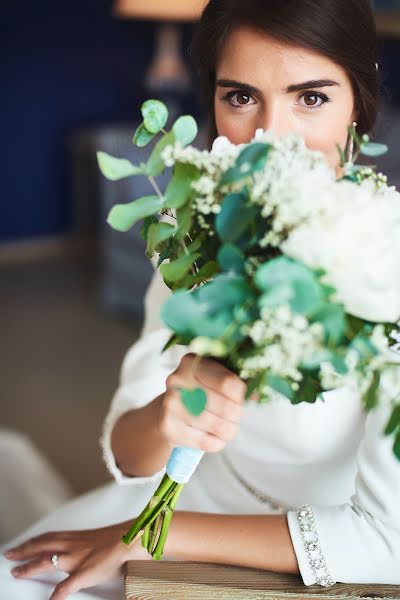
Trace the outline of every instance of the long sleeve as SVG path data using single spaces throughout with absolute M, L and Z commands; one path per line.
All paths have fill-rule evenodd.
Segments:
M 162 353 L 161 350 L 170 337 L 171 333 L 163 324 L 159 315 L 163 303 L 171 293 L 169 289 L 164 283 L 160 272 L 156 269 L 146 293 L 144 302 L 145 310 L 145 318 L 140 337 L 130 348 L 125 356 L 121 369 L 119 386 L 112 400 L 109 411 L 104 422 L 101 440 L 104 460 L 109 471 L 119 484 L 140 484 L 157 480 L 165 471 L 165 466 L 158 472 L 150 476 L 136 477 L 126 477 L 117 466 L 111 447 L 111 433 L 116 422 L 123 413 L 135 408 L 140 408 L 149 403 L 160 394 L 166 390 L 166 378 L 178 365 L 182 356 L 189 350 L 182 346 L 175 346 Z
M 382 405 L 367 413 L 364 434 L 358 448 L 357 457 L 357 471 L 355 483 L 355 492 L 347 503 L 335 506 L 304 505 L 297 510 L 287 511 L 287 520 L 301 575 L 305 585 L 318 584 L 324 586 L 330 586 L 337 582 L 345 583 L 400 584 L 400 462 L 393 453 L 393 437 L 382 434 L 391 412 L 389 405 Z

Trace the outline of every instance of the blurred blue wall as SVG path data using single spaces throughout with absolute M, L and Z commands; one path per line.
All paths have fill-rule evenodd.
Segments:
M 19 0 L 0 4 L 0 67 L 1 197 L 0 240 L 27 238 L 67 231 L 71 226 L 71 213 L 69 167 L 65 146 L 66 134 L 84 124 L 138 118 L 137 107 L 142 98 L 142 82 L 145 66 L 151 56 L 154 27 L 151 23 L 120 21 L 110 16 L 111 2 L 106 0 L 35 0 Z
M 66 149 L 67 134 L 83 125 L 115 121 L 137 120 L 139 106 L 145 97 L 142 85 L 145 69 L 151 57 L 154 37 L 153 23 L 121 21 L 111 17 L 111 0 L 19 0 L 15 2 L 0 2 L 0 167 L 1 197 L 0 241 L 23 239 L 69 231 L 72 226 L 72 213 L 70 167 Z M 400 41 L 383 42 L 381 48 L 383 73 L 386 87 L 394 102 L 400 103 L 400 81 L 397 77 Z M 194 103 L 188 105 L 188 110 L 196 115 Z

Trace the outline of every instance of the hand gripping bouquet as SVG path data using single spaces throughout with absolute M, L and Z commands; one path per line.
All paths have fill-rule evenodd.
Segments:
M 346 385 L 357 392 L 366 411 L 384 403 L 391 405 L 391 415 L 382 434 L 393 436 L 393 452 L 400 461 L 400 357 L 398 353 L 400 337 L 400 195 L 374 167 L 345 162 L 344 151 L 339 148 L 344 175 L 339 181 L 321 153 L 307 149 L 302 138 L 293 134 L 280 138 L 258 129 L 250 144 L 233 145 L 224 136 L 216 139 L 210 152 L 190 146 L 197 134 L 197 124 L 191 116 L 180 116 L 167 133 L 168 110 L 159 100 L 147 100 L 142 106 L 143 121 L 136 131 L 132 142 L 142 147 L 160 134 L 148 161 L 136 167 L 127 160 L 98 152 L 99 169 L 111 180 L 135 175 L 147 175 L 155 193 L 126 204 L 113 206 L 107 221 L 116 229 L 125 232 L 140 220 L 148 258 L 158 254 L 158 267 L 172 294 L 162 307 L 161 318 L 172 333 L 163 351 L 174 344 L 189 345 L 198 356 L 211 356 L 239 375 L 247 384 L 246 399 L 263 403 L 280 394 L 293 404 L 323 401 L 322 392 Z M 164 476 L 152 498 L 123 538 L 127 545 L 142 533 L 142 544 L 155 559 L 161 559 L 171 518 L 181 492 L 204 454 L 200 449 L 177 446 L 170 456 Z M 207 398 L 203 388 L 179 390 L 182 401 L 191 414 L 202 414 Z M 358 153 L 373 157 L 387 151 L 382 144 L 370 143 L 367 135 L 360 138 L 352 127 L 348 129 Z M 173 169 L 165 193 L 161 193 L 155 179 L 167 166 Z

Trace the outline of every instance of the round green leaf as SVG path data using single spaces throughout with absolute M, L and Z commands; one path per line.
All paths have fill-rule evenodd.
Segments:
M 245 272 L 245 259 L 243 253 L 233 244 L 225 244 L 220 247 L 217 256 L 217 260 L 223 272 L 227 272 L 232 271 L 239 274 Z
M 97 159 L 100 170 L 105 177 L 110 180 L 118 180 L 130 176 L 144 174 L 146 168 L 134 166 L 129 160 L 114 157 L 102 151 L 97 151 Z
M 127 231 L 140 220 L 157 212 L 162 208 L 164 200 L 156 196 L 146 196 L 125 205 L 121 204 L 115 205 L 111 210 L 108 216 L 107 221 L 113 228 L 119 231 Z
M 165 194 L 166 201 L 165 206 L 169 208 L 181 208 L 188 200 L 192 192 L 192 182 L 198 179 L 200 175 L 199 170 L 194 165 L 187 163 L 176 163 L 174 167 L 173 177 L 170 181 L 166 189 Z
M 226 196 L 222 203 L 220 212 L 215 216 L 215 227 L 221 240 L 225 242 L 233 242 L 237 240 L 246 229 L 253 218 L 255 217 L 256 211 L 255 207 L 246 206 L 247 202 L 247 198 L 245 194 L 239 193 L 231 193 Z
M 151 224 L 148 231 L 147 240 L 146 254 L 148 257 L 152 257 L 156 249 L 157 245 L 173 236 L 177 229 L 172 225 L 168 223 L 164 222 L 159 222 L 157 223 Z
M 168 110 L 165 104 L 158 100 L 153 99 L 149 99 L 142 104 L 141 110 L 143 117 L 143 122 L 145 127 L 150 133 L 155 134 L 157 133 L 165 126 L 168 119 Z
M 294 395 L 294 391 L 289 382 L 285 379 L 271 374 L 267 376 L 267 380 L 266 382 L 268 386 L 280 394 L 288 398 L 289 399 L 293 399 Z
M 334 345 L 335 346 L 341 342 L 345 332 L 345 313 L 342 305 L 326 302 L 328 303 L 322 303 L 310 316 L 311 322 L 320 322 L 324 329 L 325 337 L 325 341 L 328 346 Z
M 223 173 L 219 185 L 221 186 L 235 182 L 250 175 L 263 167 L 267 159 L 271 146 L 270 144 L 254 142 L 247 145 L 240 153 L 235 162 L 235 165 Z
M 177 290 L 163 303 L 160 314 L 161 319 L 165 325 L 178 334 L 183 335 L 193 335 L 193 330 L 195 323 L 205 315 L 205 309 L 197 301 L 193 294 L 189 292 L 181 290 Z
M 132 140 L 135 145 L 139 147 L 143 147 L 147 145 L 150 141 L 152 141 L 155 136 L 156 135 L 152 133 L 147 130 L 143 123 L 138 126 L 138 127 L 135 132 Z
M 175 135 L 177 140 L 184 146 L 190 144 L 196 138 L 198 131 L 197 123 L 193 117 L 189 115 L 185 115 L 178 118 L 173 125 L 172 130 Z
M 265 302 L 269 294 L 279 298 L 280 293 L 279 288 L 283 288 L 285 297 L 290 294 L 289 304 L 292 310 L 297 313 L 308 315 L 312 313 L 320 303 L 322 298 L 322 288 L 316 276 L 313 271 L 301 263 L 287 257 L 279 257 L 266 262 L 258 268 L 255 277 L 256 286 L 263 292 L 263 301 Z
M 374 157 L 383 155 L 384 154 L 388 151 L 388 146 L 384 144 L 379 143 L 375 143 L 367 142 L 369 143 L 365 143 L 361 144 L 360 151 L 363 155 Z
M 190 229 L 193 219 L 192 206 L 192 202 L 188 202 L 176 210 L 176 216 L 177 220 L 178 228 L 176 235 L 178 240 L 183 240 L 186 236 Z
M 176 140 L 174 132 L 168 132 L 156 143 L 148 160 L 146 168 L 146 173 L 151 176 L 157 176 L 164 171 L 165 167 L 164 161 L 162 160 L 161 155 L 162 152 L 166 146 L 174 144 Z
M 195 416 L 199 416 L 203 412 L 205 408 L 207 403 L 207 399 L 206 392 L 201 388 L 188 389 L 182 388 L 180 392 L 181 399 L 183 403 L 187 409 L 191 414 Z
M 160 268 L 161 273 L 166 281 L 174 282 L 178 281 L 183 278 L 190 269 L 195 261 L 201 256 L 198 252 L 194 254 L 184 255 L 173 261 L 168 263 L 163 264 Z

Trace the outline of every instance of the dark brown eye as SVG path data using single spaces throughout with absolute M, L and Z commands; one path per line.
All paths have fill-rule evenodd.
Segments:
M 244 93 L 237 93 L 236 95 L 237 99 L 237 102 L 242 105 L 243 105 L 247 104 L 250 100 L 250 96 Z
M 324 103 L 331 101 L 326 95 L 320 92 L 309 91 L 301 94 L 300 99 L 300 105 L 310 110 L 320 108 Z
M 320 99 L 318 95 L 314 93 L 306 93 L 304 96 L 305 103 L 309 106 L 315 106 L 318 102 L 319 98 Z

